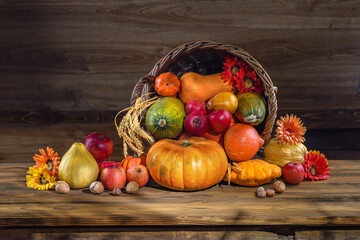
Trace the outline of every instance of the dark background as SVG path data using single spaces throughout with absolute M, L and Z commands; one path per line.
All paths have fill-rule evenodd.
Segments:
M 305 146 L 323 151 L 329 159 L 360 159 L 360 97 L 359 93 L 360 65 L 360 1 L 352 1 L 182 1 L 91 1 L 54 0 L 48 1 L 0 1 L 0 123 L 16 129 L 20 122 L 35 127 L 41 124 L 72 122 L 87 124 L 110 122 L 118 111 L 128 106 L 133 87 L 142 76 L 148 73 L 159 59 L 174 48 L 187 42 L 207 40 L 229 43 L 243 48 L 259 61 L 271 77 L 274 85 L 278 87 L 278 115 L 295 113 L 303 120 L 308 129 Z M 21 130 L 8 133 L 17 133 L 21 138 Z

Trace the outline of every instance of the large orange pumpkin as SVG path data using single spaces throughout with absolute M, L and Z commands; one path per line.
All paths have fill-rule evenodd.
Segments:
M 146 156 L 141 156 L 137 157 L 131 156 L 129 156 L 125 158 L 120 162 L 121 167 L 125 170 L 125 172 L 132 167 L 138 165 L 142 165 L 146 166 Z
M 248 160 L 255 156 L 260 147 L 264 144 L 264 141 L 259 135 L 255 128 L 247 124 L 240 123 L 235 124 L 226 131 L 224 139 L 224 146 L 227 156 L 232 160 L 237 162 L 242 161 Z
M 174 190 L 185 191 L 194 191 L 208 188 L 216 184 L 222 180 L 226 173 L 228 164 L 227 157 L 222 147 L 217 142 L 198 137 L 192 137 L 185 140 L 179 140 L 163 139 L 155 143 L 149 150 L 147 156 L 146 164 L 152 178 L 156 182 L 160 185 Z

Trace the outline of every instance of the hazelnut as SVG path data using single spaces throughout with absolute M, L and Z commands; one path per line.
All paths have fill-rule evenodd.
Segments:
M 261 191 L 257 192 L 257 197 L 261 198 L 265 198 L 266 196 L 266 192 L 264 191 Z
M 69 192 L 70 190 L 70 186 L 64 181 L 58 181 L 55 187 L 55 191 L 58 193 L 64 194 Z
M 276 181 L 273 185 L 273 190 L 274 188 L 275 192 L 279 193 L 283 193 L 286 189 L 285 183 L 281 181 Z
M 275 190 L 273 189 L 268 189 L 266 192 L 266 196 L 270 197 L 274 197 L 275 195 Z
M 119 188 L 114 188 L 111 194 L 114 196 L 119 196 L 121 193 L 121 189 Z
M 102 183 L 100 181 L 96 181 L 92 183 L 91 184 L 89 188 L 91 192 L 91 193 L 96 194 L 100 194 L 104 191 L 104 187 Z
M 266 193 L 263 187 L 259 187 L 256 191 L 256 196 L 260 198 L 262 198 L 266 197 Z
M 132 194 L 136 192 L 139 188 L 139 185 L 134 181 L 130 181 L 126 186 L 126 191 L 128 194 Z

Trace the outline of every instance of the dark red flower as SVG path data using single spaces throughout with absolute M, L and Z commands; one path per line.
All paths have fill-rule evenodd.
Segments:
M 256 72 L 251 68 L 244 63 L 242 65 L 240 70 L 236 75 L 235 79 L 236 85 L 235 85 L 238 89 L 240 93 L 249 92 L 256 92 L 260 94 L 265 90 L 261 81 L 257 76 Z
M 242 60 L 232 56 L 225 57 L 225 61 L 223 66 L 222 79 L 224 79 L 224 82 L 229 82 L 230 85 L 236 86 L 240 93 L 249 92 L 256 92 L 262 94 L 264 90 L 263 84 L 253 69 L 247 65 Z
M 237 57 L 227 56 L 226 58 L 225 56 L 225 61 L 223 64 L 223 66 L 222 79 L 224 79 L 224 82 L 229 82 L 230 85 L 234 85 L 234 78 L 240 70 L 241 68 L 241 63 L 239 59 Z

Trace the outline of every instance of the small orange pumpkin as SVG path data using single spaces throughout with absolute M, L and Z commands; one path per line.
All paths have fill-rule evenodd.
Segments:
M 146 166 L 146 156 L 142 156 L 144 155 L 138 157 L 130 156 L 129 156 L 123 159 L 120 163 L 121 167 L 125 170 L 125 172 L 132 167 L 138 165 L 142 165 Z
M 158 94 L 162 96 L 165 96 L 176 97 L 176 95 L 179 90 L 180 86 L 180 82 L 176 75 L 170 72 L 166 72 L 161 74 L 156 78 L 155 83 L 155 89 Z
M 225 134 L 224 141 L 224 147 L 228 157 L 232 160 L 237 162 L 242 161 L 248 160 L 255 156 L 260 147 L 264 144 L 264 141 L 259 135 L 255 128 L 247 124 L 241 123 L 236 123 L 227 130 Z

